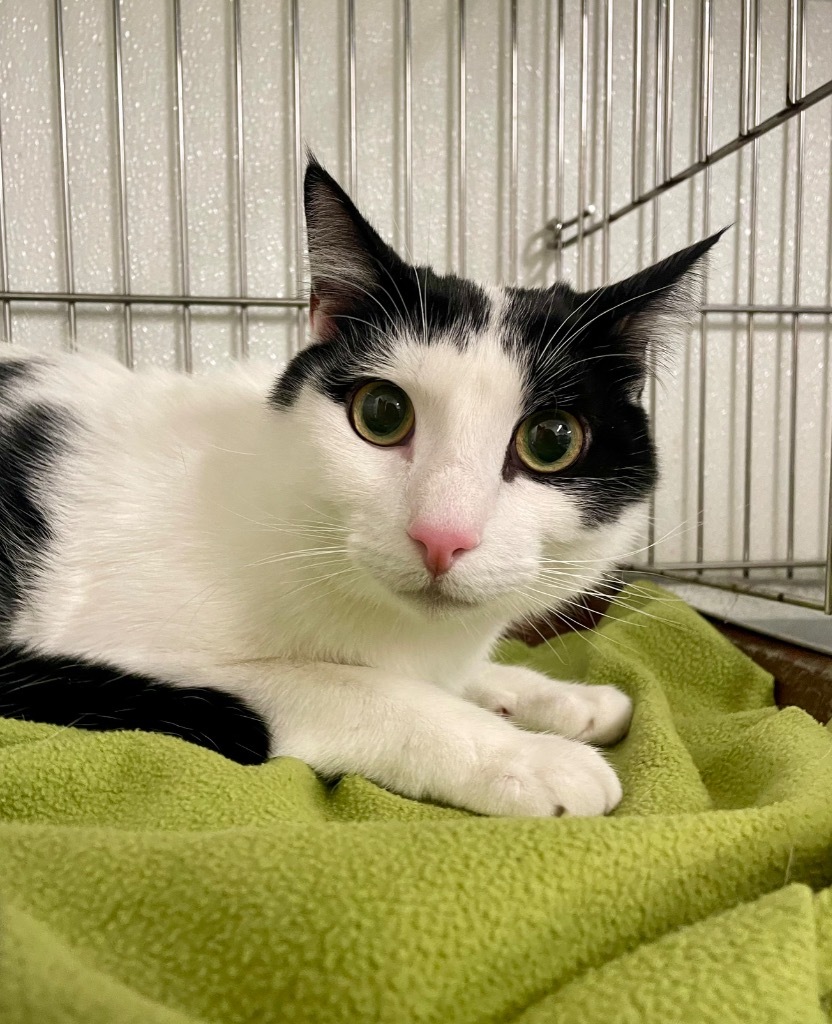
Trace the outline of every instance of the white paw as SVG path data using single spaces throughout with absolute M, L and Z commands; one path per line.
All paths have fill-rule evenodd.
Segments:
M 490 666 L 480 683 L 471 690 L 471 699 L 482 706 L 503 715 L 523 728 L 554 733 L 572 739 L 603 745 L 613 744 L 626 734 L 632 717 L 632 700 L 613 686 L 594 686 L 553 680 L 527 668 L 512 666 Z
M 550 730 L 573 739 L 603 745 L 614 744 L 626 734 L 632 717 L 632 702 L 628 696 L 614 687 L 564 683 L 552 681 L 552 692 L 530 695 L 521 704 L 518 721 L 527 728 L 538 730 Z
M 611 812 L 620 802 L 622 795 L 620 783 L 614 771 L 598 751 L 586 745 L 557 736 L 528 734 L 519 731 L 508 743 L 483 754 L 477 776 L 460 796 L 459 804 L 481 813 L 496 815 L 543 817 L 565 815 L 581 817 L 599 816 Z

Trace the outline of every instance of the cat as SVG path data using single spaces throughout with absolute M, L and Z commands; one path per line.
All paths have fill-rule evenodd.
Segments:
M 310 156 L 303 183 L 311 286 L 309 342 L 275 378 L 275 366 L 241 365 L 199 378 L 157 369 L 132 373 L 113 360 L 81 355 L 29 355 L 7 345 L 0 354 L 0 715 L 92 729 L 137 729 L 170 733 L 248 765 L 276 756 L 298 757 L 327 779 L 356 772 L 397 793 L 497 816 L 601 815 L 612 811 L 623 796 L 617 775 L 594 745 L 614 744 L 629 729 L 632 701 L 616 688 L 552 680 L 524 667 L 492 664 L 488 657 L 507 626 L 592 590 L 638 543 L 658 464 L 641 398 L 652 350 L 694 313 L 703 258 L 720 235 L 710 236 L 624 281 L 581 295 L 562 283 L 549 288 L 486 287 L 404 262 L 381 238 L 331 176 Z

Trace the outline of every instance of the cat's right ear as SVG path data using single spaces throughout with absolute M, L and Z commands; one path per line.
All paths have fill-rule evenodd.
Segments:
M 338 319 L 359 315 L 361 306 L 371 301 L 375 292 L 384 288 L 383 279 L 401 265 L 401 261 L 361 214 L 342 189 L 310 153 L 304 180 L 304 199 L 311 284 L 310 317 L 313 341 L 330 341 L 338 334 Z

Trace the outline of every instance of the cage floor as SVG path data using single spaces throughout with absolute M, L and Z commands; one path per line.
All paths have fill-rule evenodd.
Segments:
M 653 577 L 704 614 L 780 640 L 823 653 L 832 655 L 832 617 L 818 610 L 789 603 L 790 599 L 822 603 L 824 586 L 820 573 L 804 571 L 795 572 L 795 579 L 786 579 L 783 573 L 766 575 L 758 574 L 749 579 L 738 573 L 708 573 L 707 581 L 685 581 Z M 735 586 L 741 588 L 743 592 L 727 589 Z M 754 593 L 744 592 L 753 587 Z

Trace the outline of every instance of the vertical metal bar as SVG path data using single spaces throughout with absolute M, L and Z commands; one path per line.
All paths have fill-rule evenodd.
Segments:
M 655 44 L 655 81 L 656 85 L 655 110 L 655 137 L 653 169 L 654 186 L 658 186 L 665 176 L 664 167 L 665 148 L 664 144 L 665 108 L 666 100 L 665 89 L 667 14 L 667 0 L 657 0 L 656 11 Z
M 2 109 L 0 109 L 0 292 L 9 292 L 9 272 L 5 188 L 3 156 Z M 11 308 L 9 300 L 3 300 L 2 304 L 3 316 L 3 341 L 10 344 L 12 340 L 12 327 Z
M 827 506 L 827 523 L 824 612 L 828 615 L 832 615 L 832 464 L 828 468 L 828 480 L 829 492 Z M 824 368 L 824 396 L 828 404 L 829 386 L 829 354 L 830 332 L 832 328 L 832 317 L 826 316 L 826 336 Z M 828 305 L 832 304 L 832 276 L 827 276 L 826 293 L 826 301 Z M 827 238 L 832 243 L 832 222 L 830 222 Z M 832 440 L 830 437 L 829 458 L 832 463 Z M 829 157 L 832 168 L 832 146 L 830 146 Z M 830 187 L 829 194 L 832 202 L 832 187 Z
M 662 184 L 672 176 L 672 147 L 674 66 L 675 22 L 675 5 L 674 0 L 665 0 L 666 6 L 664 60 L 664 95 L 663 128 L 664 150 L 663 159 Z
M 799 336 L 798 327 L 799 314 L 791 313 L 790 385 L 789 410 L 789 433 L 787 511 L 787 560 L 792 562 L 794 555 L 797 434 L 797 395 L 799 366 L 798 347 Z M 802 247 L 805 141 L 805 117 L 802 111 L 797 117 L 794 247 L 793 276 L 793 304 L 797 307 L 800 301 L 800 283 Z M 796 98 L 800 98 L 805 88 L 806 65 L 804 40 L 802 34 L 804 27 L 802 16 L 802 0 L 794 0 L 795 6 L 800 9 L 800 18 L 797 27 L 801 34 L 798 50 L 799 65 L 796 83 Z M 788 569 L 788 578 L 793 577 L 793 571 Z
M 699 28 L 699 53 L 700 59 L 699 92 L 698 158 L 702 163 L 708 158 L 711 148 L 712 134 L 711 115 L 713 96 L 713 17 L 712 0 L 702 0 L 701 16 Z
M 458 124 L 457 136 L 458 154 L 457 184 L 458 248 L 458 267 L 460 274 L 464 275 L 466 271 L 467 252 L 467 86 L 466 23 L 465 0 L 458 0 Z
M 127 182 L 125 136 L 125 112 L 123 88 L 123 69 L 121 15 L 121 0 L 113 0 L 113 30 L 116 112 L 118 176 L 117 183 L 117 201 L 119 210 L 121 270 L 123 293 L 131 294 L 131 281 L 129 239 L 129 227 L 127 201 Z M 123 308 L 124 326 L 124 361 L 126 366 L 132 369 L 134 364 L 132 317 L 132 306 L 126 302 Z
M 295 263 L 295 286 L 296 296 L 300 298 L 303 288 L 304 246 L 303 221 L 303 169 L 302 136 L 301 84 L 299 0 L 291 0 L 292 54 L 292 103 L 294 146 L 294 169 L 296 196 L 295 223 L 296 246 Z M 300 308 L 298 315 L 295 352 L 302 347 L 305 329 L 305 312 Z
M 60 170 L 63 229 L 63 258 L 66 289 L 69 293 L 75 293 L 75 280 L 68 152 L 68 126 L 66 96 L 66 79 L 62 8 L 62 0 L 54 0 L 55 39 L 57 74 L 57 91 L 59 112 L 58 127 L 60 147 Z M 77 346 L 76 305 L 70 301 L 67 308 L 68 314 L 69 348 L 74 351 Z
M 413 127 L 412 78 L 412 21 L 411 0 L 403 0 L 403 81 L 405 172 L 405 245 L 409 260 L 413 260 L 413 154 L 412 149 Z
M 613 82 L 613 48 L 614 0 L 605 0 L 604 60 L 605 72 L 605 85 L 603 119 L 604 123 L 603 207 L 602 250 L 602 284 L 606 285 L 609 281 L 610 267 L 610 229 L 609 218 L 611 210 L 612 154 Z
M 751 522 L 754 390 L 754 330 L 752 314 L 747 315 L 745 328 L 746 357 L 743 492 L 742 561 L 749 562 L 751 555 Z M 754 126 L 759 115 L 761 92 L 760 53 L 761 49 L 761 26 L 760 7 L 757 0 L 744 0 L 744 27 L 748 25 L 748 34 L 744 33 L 744 65 L 748 68 L 743 80 L 745 90 L 741 101 L 745 131 Z M 759 139 L 755 138 L 751 145 L 751 172 L 749 192 L 749 208 L 750 212 L 747 293 L 747 303 L 753 306 L 755 301 L 759 166 Z M 754 45 L 752 63 L 752 40 Z M 743 574 L 748 577 L 748 569 Z
M 558 95 L 558 112 L 556 146 L 557 183 L 556 192 L 556 218 L 558 224 L 562 224 L 565 218 L 564 201 L 565 153 L 565 53 L 564 8 L 566 0 L 558 0 L 557 41 Z M 557 239 L 556 272 L 559 279 L 563 276 L 563 244 L 562 231 L 558 230 Z
M 712 0 L 703 0 L 699 44 L 700 68 L 700 80 L 698 142 L 699 160 L 706 160 L 712 148 L 713 60 L 713 21 Z M 707 331 L 704 316 L 700 320 L 700 371 L 698 409 L 697 486 L 696 561 L 701 562 L 704 556 L 705 474 L 705 442 L 707 399 L 707 364 L 708 360 Z M 703 236 L 710 234 L 710 198 L 711 168 L 708 164 L 703 171 Z M 707 278 L 703 283 L 703 302 L 705 298 Z
M 234 62 L 233 89 L 234 95 L 233 114 L 235 145 L 235 165 L 234 186 L 237 227 L 236 236 L 236 255 L 237 289 L 240 298 L 248 295 L 246 233 L 245 161 L 243 75 L 241 5 L 240 0 L 232 0 L 234 21 Z M 248 357 L 248 312 L 246 306 L 239 306 L 238 313 L 240 334 L 238 353 L 239 357 L 244 359 Z
M 665 93 L 667 9 L 667 0 L 657 0 L 656 13 L 654 64 L 656 89 L 655 118 L 654 124 L 655 136 L 653 167 L 654 185 L 658 185 L 663 178 L 665 107 Z M 655 370 L 655 353 L 650 349 L 647 354 L 649 373 L 649 414 L 651 423 L 655 427 L 657 407 L 657 394 Z M 652 262 L 659 260 L 661 226 L 659 197 L 652 199 Z M 656 498 L 655 492 L 651 494 L 649 509 L 647 558 L 648 565 L 654 564 L 656 558 L 655 543 Z
M 650 348 L 647 353 L 647 364 L 649 376 L 648 393 L 648 403 L 650 423 L 653 430 L 655 430 L 657 409 L 657 394 L 655 366 L 655 352 Z M 648 565 L 652 566 L 656 560 L 655 546 L 656 542 L 656 495 L 655 490 L 651 493 L 649 504 L 648 530 L 646 560 Z M 652 252 L 652 263 L 658 262 L 660 247 L 660 211 L 658 198 L 654 198 L 651 204 L 653 225 Z
M 826 552 L 825 579 L 825 587 L 824 610 L 827 615 L 832 615 L 832 465 L 830 465 L 828 512 L 828 518 Z M 829 450 L 832 451 L 832 445 Z
M 175 186 L 177 194 L 179 247 L 180 260 L 179 265 L 180 291 L 184 295 L 190 295 L 190 267 L 187 199 L 185 118 L 184 103 L 183 50 L 181 15 L 181 0 L 173 0 L 176 107 L 176 145 Z M 183 369 L 190 374 L 193 369 L 192 327 L 190 305 L 183 307 Z
M 352 199 L 357 200 L 357 168 L 358 164 L 357 147 L 357 99 L 356 76 L 356 43 L 355 0 L 347 0 L 348 67 L 349 144 L 349 170 L 350 192 Z
M 518 57 L 518 23 L 517 0 L 511 0 L 510 9 L 510 108 L 509 112 L 510 134 L 509 203 L 509 277 L 512 283 L 516 283 L 518 268 L 518 205 L 517 198 L 518 176 L 518 78 L 519 74 Z
M 805 12 L 804 8 L 805 0 L 789 0 L 788 61 L 787 90 L 787 100 L 790 105 L 796 103 L 802 98 L 805 87 Z
M 642 89 L 643 67 L 642 59 L 643 39 L 643 0 L 636 0 L 634 11 L 634 31 L 633 50 L 634 68 L 633 91 L 632 147 L 631 162 L 631 198 L 634 202 L 640 194 L 642 185 L 641 160 L 642 152 Z
M 587 125 L 588 89 L 588 17 L 587 0 L 581 0 L 580 14 L 579 57 L 579 80 L 580 84 L 579 103 L 578 152 L 577 236 L 577 276 L 578 288 L 582 290 L 585 286 L 584 213 L 586 206 Z
M 751 84 L 752 34 L 753 30 L 752 15 L 755 0 L 743 0 L 741 27 L 741 58 L 740 81 L 739 126 L 740 135 L 747 134 L 752 123 L 750 106 L 751 100 Z

